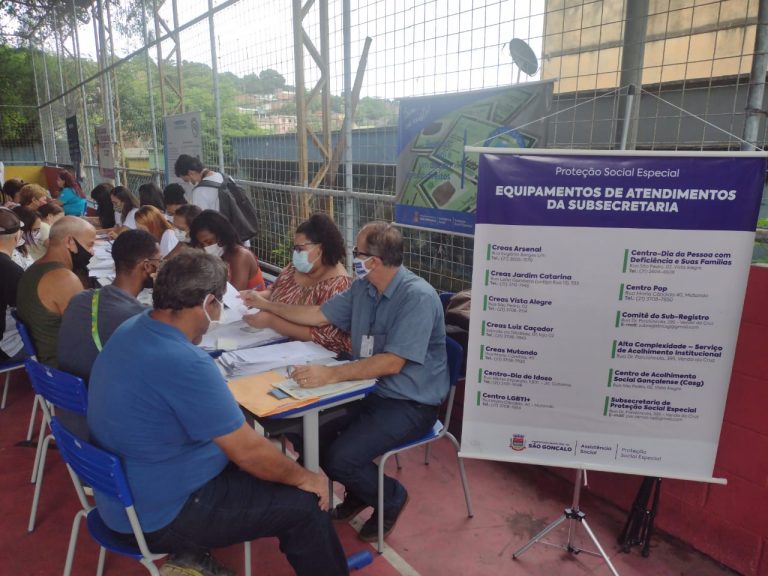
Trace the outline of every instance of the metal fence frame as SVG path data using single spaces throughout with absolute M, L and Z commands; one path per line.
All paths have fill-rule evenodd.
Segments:
M 372 93 L 383 92 L 388 102 L 420 86 L 418 96 L 464 90 L 462 75 L 481 78 L 479 88 L 508 84 L 515 66 L 491 55 L 505 47 L 509 30 L 536 46 L 545 43 L 551 22 L 575 9 L 621 13 L 624 52 L 619 85 L 613 92 L 597 89 L 555 94 L 552 145 L 563 147 L 626 147 L 682 147 L 679 126 L 677 142 L 660 141 L 655 130 L 649 142 L 643 142 L 643 114 L 639 102 L 666 97 L 675 86 L 642 84 L 644 23 L 665 9 L 658 0 L 559 0 L 515 2 L 508 0 L 457 0 L 441 5 L 435 0 L 361 0 L 353 9 L 350 0 L 330 0 L 331 14 L 325 21 L 329 0 L 294 0 L 292 31 L 304 40 L 293 45 L 293 59 L 286 48 L 257 44 L 258 54 L 224 47 L 219 40 L 236 15 L 255 21 L 260 15 L 243 0 L 197 0 L 197 9 L 180 15 L 176 0 L 158 6 L 157 0 L 144 0 L 139 47 L 119 56 L 121 42 L 131 45 L 115 26 L 114 6 L 106 0 L 94 0 L 92 7 L 92 40 L 97 47 L 98 59 L 86 72 L 80 50 L 86 26 L 73 26 L 70 34 L 28 38 L 35 83 L 40 134 L 29 138 L 36 146 L 28 163 L 70 165 L 60 134 L 64 117 L 71 113 L 78 115 L 86 189 L 101 181 L 91 145 L 93 124 L 104 122 L 122 154 L 117 180 L 134 189 L 144 181 L 166 182 L 157 158 L 163 139 L 158 116 L 184 109 L 187 63 L 202 62 L 209 68 L 214 100 L 212 132 L 204 144 L 211 168 L 227 170 L 246 188 L 261 215 L 262 227 L 253 248 L 262 263 L 278 269 L 288 261 L 293 228 L 303 214 L 295 209 L 302 198 L 310 209 L 331 212 L 352 248 L 358 228 L 370 218 L 392 219 L 395 199 L 387 174 L 394 165 L 355 167 L 351 121 L 343 124 L 340 131 L 346 138 L 341 167 L 340 185 L 310 186 L 299 165 L 285 168 L 282 179 L 256 180 L 232 156 L 221 126 L 246 93 L 233 95 L 220 85 L 221 69 L 257 70 L 249 59 L 283 67 L 301 61 L 292 77 L 306 83 L 309 98 L 314 91 L 343 92 L 343 111 L 353 108 L 352 62 L 361 56 L 365 36 L 374 35 L 376 50 L 368 87 Z M 768 57 L 768 0 L 759 0 L 751 79 L 742 75 L 721 80 L 727 87 L 747 86 L 744 110 L 734 95 L 730 112 L 724 114 L 719 139 L 704 132 L 699 147 L 753 147 L 766 141 L 762 117 L 765 61 Z M 403 227 L 406 244 L 405 264 L 439 289 L 454 291 L 470 287 L 473 241 L 468 236 Z M 127 71 L 145 75 L 147 115 L 139 129 L 150 148 L 150 167 L 130 167 L 124 144 L 140 112 L 127 106 L 120 74 Z M 702 85 L 683 79 L 679 86 L 681 110 L 698 89 L 707 103 L 700 117 L 705 120 L 718 85 L 710 80 Z M 285 17 L 290 1 L 273 0 L 263 7 Z M 687 0 L 680 6 L 666 6 L 667 21 L 691 3 Z M 586 37 L 592 29 L 566 23 L 562 25 Z M 409 70 L 404 79 L 392 74 L 393 65 Z M 600 122 L 607 122 L 608 138 L 597 137 Z M 583 73 L 560 68 L 560 77 Z M 583 142 L 572 136 L 579 130 L 587 134 Z M 745 13 L 745 29 L 755 18 Z M 304 100 L 303 90 L 296 90 L 296 100 Z M 442 45 L 454 61 L 439 53 Z M 74 15 L 75 3 L 70 0 L 68 8 Z M 302 108 L 296 108 L 301 125 Z M 331 68 L 344 70 L 333 76 Z M 305 139 L 294 135 L 299 145 Z M 417 55 L 415 45 L 425 52 Z

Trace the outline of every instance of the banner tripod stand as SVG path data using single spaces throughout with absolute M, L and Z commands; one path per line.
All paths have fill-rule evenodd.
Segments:
M 574 555 L 583 553 L 603 558 L 614 576 L 620 576 L 587 522 L 585 513 L 579 509 L 580 495 L 585 473 L 584 469 L 577 469 L 576 474 L 572 505 L 564 510 L 563 514 L 537 534 L 523 546 L 512 554 L 513 559 L 517 559 L 536 543 L 544 544 L 562 549 Z M 566 544 L 558 544 L 541 540 L 548 534 L 566 521 L 568 522 L 568 538 Z M 575 533 L 578 525 L 582 526 L 599 552 L 583 549 L 576 546 L 575 541 Z

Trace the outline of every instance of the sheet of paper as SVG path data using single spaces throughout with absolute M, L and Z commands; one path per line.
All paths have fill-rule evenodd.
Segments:
M 311 342 L 294 341 L 223 353 L 218 360 L 230 376 L 249 374 L 253 374 L 291 365 L 302 364 L 325 361 L 333 358 L 335 353 L 327 350 L 318 344 Z
M 294 398 L 299 399 L 315 398 L 335 394 L 356 388 L 366 388 L 375 384 L 375 379 L 347 381 L 313 388 L 302 388 L 294 380 L 289 378 L 274 384 L 275 387 L 285 392 Z
M 243 321 L 239 320 L 232 323 L 218 326 L 205 334 L 199 346 L 208 350 L 237 350 L 245 348 L 250 348 L 279 340 L 285 337 L 271 329 L 260 329 L 252 328 Z

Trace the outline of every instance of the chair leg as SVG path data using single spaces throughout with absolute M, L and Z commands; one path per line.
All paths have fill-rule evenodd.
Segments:
M 384 539 L 383 535 L 384 529 L 384 473 L 387 457 L 385 454 L 380 460 L 378 467 L 378 499 L 376 512 L 378 521 L 377 532 L 378 536 L 377 549 L 380 555 L 383 551 L 384 545 Z
M 5 377 L 4 388 L 2 398 L 0 402 L 0 410 L 5 409 L 6 406 L 7 394 L 10 381 L 11 371 L 7 371 Z
M 159 570 L 152 560 L 145 558 L 140 559 L 141 564 L 145 566 L 152 576 L 160 576 Z M 96 576 L 102 576 L 101 574 Z
M 287 454 L 287 441 L 286 437 L 283 433 L 280 437 L 281 447 L 283 456 Z
M 36 419 L 38 404 L 41 398 L 36 394 L 33 399 L 33 404 L 32 406 L 26 441 L 29 442 L 32 440 L 32 436 L 34 429 Z
M 41 422 L 38 436 L 38 440 L 36 450 L 30 482 L 35 484 L 37 480 L 37 475 L 39 467 L 39 462 L 41 457 L 43 445 L 43 441 L 45 436 L 46 426 L 45 418 L 43 418 Z
M 86 514 L 85 510 L 80 509 L 75 515 L 71 532 L 63 576 L 70 576 L 71 573 L 75 550 L 77 543 L 79 533 L 80 521 Z
M 399 454 L 395 454 L 395 458 L 396 464 L 397 469 L 400 470 L 402 469 L 402 466 L 399 458 Z
M 42 443 L 43 448 L 38 465 L 38 469 L 36 477 L 35 487 L 33 499 L 28 525 L 28 532 L 32 532 L 35 528 L 36 514 L 38 507 L 42 485 L 47 452 L 50 442 L 54 437 L 51 435 L 47 435 Z
M 104 547 L 100 547 L 98 562 L 97 567 L 97 576 L 102 576 L 103 574 L 105 564 L 106 550 Z
M 473 513 L 470 494 L 464 465 L 463 458 L 459 456 L 460 445 L 457 439 L 450 432 L 446 432 L 445 436 L 452 442 L 456 450 L 458 463 L 467 509 L 468 517 L 473 517 Z
M 431 451 L 431 443 L 429 443 L 425 445 L 425 449 L 424 464 L 427 465 L 429 464 L 429 460 Z
M 252 572 L 251 547 L 251 542 L 247 540 L 244 544 L 244 563 L 245 565 L 244 576 L 251 576 Z

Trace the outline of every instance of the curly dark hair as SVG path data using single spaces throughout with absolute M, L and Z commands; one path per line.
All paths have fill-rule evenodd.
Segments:
M 159 252 L 157 241 L 149 232 L 142 230 L 128 230 L 116 238 L 112 244 L 111 255 L 115 265 L 116 272 L 129 272 L 146 259 L 150 258 Z
M 296 230 L 296 234 L 304 234 L 310 242 L 316 243 L 322 245 L 322 263 L 327 266 L 334 266 L 344 260 L 346 251 L 344 239 L 341 233 L 332 218 L 323 213 L 314 213 L 310 218 L 299 225 Z
M 202 247 L 196 236 L 201 230 L 206 230 L 215 235 L 219 244 L 224 247 L 225 254 L 231 255 L 241 243 L 238 235 L 231 223 L 221 214 L 214 210 L 204 210 L 189 223 L 190 228 L 189 233 L 191 246 L 198 248 Z
M 153 305 L 155 310 L 180 310 L 192 308 L 201 305 L 208 294 L 212 294 L 220 301 L 226 289 L 227 279 L 227 266 L 220 258 L 198 251 L 187 251 L 168 260 L 160 270 L 154 284 L 153 293 Z

